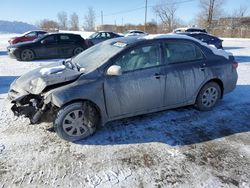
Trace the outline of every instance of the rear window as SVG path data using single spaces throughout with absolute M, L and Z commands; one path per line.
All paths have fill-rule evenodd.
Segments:
M 171 64 L 176 63 L 186 62 L 200 60 L 204 58 L 202 53 L 201 51 L 195 44 L 187 42 L 166 42 L 165 45 L 164 49 L 165 51 L 165 58 L 167 62 L 167 63 Z
M 59 37 L 61 41 L 75 41 L 74 37 L 69 35 L 60 35 L 60 37 Z

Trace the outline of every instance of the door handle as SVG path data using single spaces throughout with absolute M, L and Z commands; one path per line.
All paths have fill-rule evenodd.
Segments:
M 201 71 L 205 71 L 206 64 L 204 63 L 200 68 Z
M 204 67 L 200 67 L 201 72 L 202 71 L 205 71 L 205 68 Z
M 164 75 L 159 73 L 155 73 L 154 76 L 156 79 L 160 79 L 162 77 L 166 75 Z

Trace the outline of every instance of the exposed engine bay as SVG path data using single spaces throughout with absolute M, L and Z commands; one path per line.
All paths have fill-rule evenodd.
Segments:
M 8 97 L 12 104 L 11 110 L 13 111 L 14 115 L 19 116 L 23 116 L 28 117 L 33 124 L 38 122 L 44 113 L 48 111 L 54 107 L 47 100 L 45 103 L 46 94 L 53 89 L 60 87 L 75 81 L 79 77 L 83 70 L 80 71 L 78 66 L 73 64 L 70 59 L 59 63 L 55 63 L 47 66 L 38 68 L 32 71 L 25 74 L 17 79 L 11 84 L 9 92 Z

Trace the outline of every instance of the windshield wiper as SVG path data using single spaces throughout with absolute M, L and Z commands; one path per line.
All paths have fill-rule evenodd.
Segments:
M 68 68 L 78 71 L 80 70 L 80 66 L 72 61 L 72 58 L 68 59 L 67 59 L 62 62 L 62 64 L 66 66 Z

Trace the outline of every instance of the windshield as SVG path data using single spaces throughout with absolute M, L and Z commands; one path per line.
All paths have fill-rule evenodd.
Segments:
M 94 33 L 88 37 L 91 39 L 95 38 L 99 33 L 97 32 L 95 33 Z
M 84 68 L 86 73 L 96 69 L 116 54 L 122 50 L 123 50 L 126 45 L 125 43 L 117 42 L 111 44 L 106 42 L 102 42 L 86 50 L 72 59 L 73 60 L 71 61 L 81 67 L 79 68 Z

